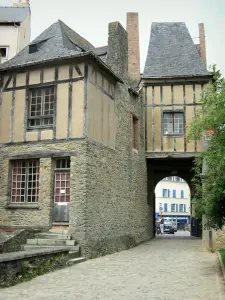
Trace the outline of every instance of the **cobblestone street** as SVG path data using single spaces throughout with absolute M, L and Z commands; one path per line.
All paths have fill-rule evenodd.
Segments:
M 41 300 L 45 299 L 50 300 L 66 299 L 77 300 L 95 300 L 99 299 L 104 300 L 146 300 L 177 300 L 186 299 L 195 300 L 199 299 L 206 300 L 225 300 L 224 288 L 217 260 L 216 254 L 201 252 L 201 241 L 187 236 L 182 237 L 178 232 L 174 236 L 164 235 L 130 250 L 88 261 L 53 273 L 38 277 L 30 281 L 0 291 L 0 299 L 3 300 Z

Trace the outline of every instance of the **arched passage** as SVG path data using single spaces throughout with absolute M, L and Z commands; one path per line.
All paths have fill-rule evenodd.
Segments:
M 151 223 L 152 236 L 156 235 L 155 234 L 155 190 L 156 186 L 163 178 L 172 176 L 176 176 L 181 178 L 186 181 L 190 189 L 190 194 L 191 200 L 194 193 L 194 186 L 192 180 L 194 176 L 194 170 L 193 172 L 194 162 L 194 157 L 192 156 L 188 157 L 184 157 L 180 156 L 177 157 L 173 155 L 169 156 L 169 155 L 163 157 L 159 157 L 156 155 L 147 158 L 148 188 L 148 202 L 150 210 L 152 217 L 152 225 Z M 194 215 L 191 203 L 191 235 L 201 237 L 201 220 L 197 220 Z
M 158 218 L 158 216 L 162 216 L 166 222 L 172 225 L 171 228 L 165 228 L 165 232 L 170 233 L 179 232 L 179 234 L 190 235 L 191 220 L 190 219 L 191 212 L 190 195 L 190 190 L 189 186 L 186 181 L 179 177 L 175 176 L 170 176 L 165 178 L 158 182 L 155 188 L 155 218 Z

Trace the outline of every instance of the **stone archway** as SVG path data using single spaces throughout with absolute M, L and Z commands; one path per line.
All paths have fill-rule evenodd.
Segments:
M 148 202 L 152 218 L 152 222 L 151 226 L 152 236 L 156 235 L 155 234 L 155 187 L 163 178 L 172 176 L 176 176 L 184 179 L 189 186 L 191 199 L 194 193 L 194 186 L 192 180 L 194 173 L 193 169 L 194 165 L 194 157 L 190 157 L 188 158 L 153 158 L 147 159 L 147 170 L 148 198 Z M 196 236 L 201 236 L 201 222 L 194 217 L 193 213 L 192 204 L 191 206 L 191 235 Z

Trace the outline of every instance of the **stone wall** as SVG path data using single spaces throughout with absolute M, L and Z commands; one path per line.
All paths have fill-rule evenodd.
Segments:
M 144 141 L 144 110 L 142 100 L 130 95 L 127 86 L 118 84 L 116 91 L 116 116 L 117 120 L 116 129 L 116 146 L 114 150 L 94 142 L 88 142 L 87 175 L 87 204 L 85 244 L 82 249 L 86 256 L 93 257 L 102 255 L 131 247 L 152 237 L 150 229 L 152 221 L 148 204 L 147 203 L 147 180 Z M 140 119 L 140 144 L 138 150 L 132 148 L 131 125 L 131 112 Z
M 204 216 L 203 215 L 202 222 L 202 247 L 204 250 L 214 252 L 221 249 L 221 248 L 225 248 L 225 227 L 221 230 L 217 230 L 211 229 L 211 234 L 209 228 L 205 228 L 206 221 L 206 217 Z
M 26 240 L 29 239 L 34 238 L 37 231 L 35 230 L 20 230 L 12 231 L 8 232 L 3 230 L 0 230 L 0 253 L 5 253 L 12 252 L 21 251 L 21 245 L 26 243 Z
M 224 226 L 223 230 L 220 230 L 214 231 L 215 241 L 215 250 L 220 250 L 221 248 L 225 248 L 225 228 Z
M 116 105 L 116 143 L 113 149 L 87 139 L 83 139 L 61 142 L 54 142 L 17 144 L 1 147 L 0 162 L 1 169 L 0 178 L 0 224 L 6 226 L 34 227 L 47 230 L 52 225 L 53 189 L 53 166 L 51 157 L 40 158 L 40 179 L 39 204 L 31 208 L 17 207 L 11 208 L 10 203 L 10 185 L 9 172 L 10 162 L 4 157 L 10 155 L 54 150 L 61 151 L 76 151 L 76 155 L 71 156 L 70 182 L 71 190 L 71 200 L 69 206 L 69 232 L 76 241 L 81 245 L 82 255 L 89 257 L 94 257 L 128 248 L 152 238 L 152 213 L 147 202 L 147 175 L 144 142 L 144 110 L 142 98 L 135 96 L 126 84 L 117 84 L 115 99 Z M 137 149 L 133 149 L 131 125 L 133 121 L 132 114 L 139 119 L 139 144 Z
M 118 75 L 122 78 L 126 78 L 128 73 L 128 42 L 127 33 L 126 31 L 119 22 L 111 22 L 113 23 L 109 23 L 108 34 L 108 46 L 107 63 L 110 68 Z
M 77 216 L 77 211 L 81 211 L 81 204 L 83 201 L 85 186 L 86 175 L 84 175 L 86 167 L 84 161 L 84 157 L 86 154 L 86 140 L 75 140 L 70 142 L 56 143 L 50 142 L 42 143 L 14 144 L 14 145 L 1 148 L 0 157 L 0 224 L 5 226 L 20 227 L 30 227 L 46 229 L 50 227 L 52 222 L 53 192 L 53 181 L 52 158 L 40 158 L 40 175 L 39 198 L 38 205 L 30 205 L 18 207 L 12 207 L 10 204 L 10 169 L 9 171 L 10 164 L 9 160 L 4 157 L 10 155 L 28 153 L 39 151 L 58 150 L 60 156 L 60 151 L 67 151 L 72 150 L 77 152 L 76 156 L 71 156 L 71 201 L 70 206 L 71 212 L 71 216 L 75 215 L 75 218 L 71 217 L 71 228 L 75 227 L 78 228 L 80 224 L 83 224 L 84 218 L 82 214 L 82 221 Z M 76 213 L 73 213 L 75 209 Z
M 42 275 L 48 272 L 52 272 L 55 270 L 63 268 L 69 265 L 69 249 L 41 249 L 29 252 L 30 251 L 25 251 L 2 254 L 0 257 L 0 287 L 6 287 L 11 286 L 24 281 L 27 281 L 37 276 Z

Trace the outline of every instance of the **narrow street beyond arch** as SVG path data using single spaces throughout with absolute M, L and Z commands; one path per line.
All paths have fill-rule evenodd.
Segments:
M 201 251 L 201 240 L 187 235 L 187 233 L 178 233 L 174 236 L 168 235 L 158 237 L 151 241 L 142 244 L 132 249 L 95 259 L 87 261 L 81 264 L 38 277 L 28 282 L 23 283 L 16 286 L 1 290 L 0 299 L 9 300 L 19 299 L 20 300 L 37 300 L 41 299 L 56 300 L 61 299 L 98 300 L 134 300 L 178 300 L 182 299 L 197 300 L 225 300 L 224 286 L 221 275 L 216 254 Z

